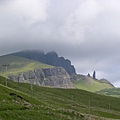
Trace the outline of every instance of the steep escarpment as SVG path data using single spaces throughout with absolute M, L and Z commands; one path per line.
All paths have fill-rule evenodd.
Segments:
M 32 83 L 33 84 L 41 86 L 49 86 L 59 88 L 73 88 L 73 84 L 71 83 L 69 74 L 68 74 L 64 68 L 60 67 L 56 67 L 52 68 L 48 68 L 42 69 L 30 70 L 26 72 L 20 73 L 16 75 L 9 75 L 8 78 L 16 82 Z
M 45 54 L 43 51 L 31 50 L 26 50 L 28 51 L 23 51 L 11 54 L 12 55 L 13 55 L 26 58 L 32 60 L 36 60 L 43 63 L 58 67 L 62 67 L 67 71 L 69 75 L 72 75 L 76 73 L 75 69 L 73 65 L 71 65 L 71 61 L 67 59 L 66 59 L 63 57 L 59 57 L 57 53 L 55 52 L 50 52 Z

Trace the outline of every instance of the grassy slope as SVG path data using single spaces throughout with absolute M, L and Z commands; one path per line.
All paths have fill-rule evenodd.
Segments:
M 75 87 L 79 89 L 82 89 L 87 91 L 94 92 L 107 88 L 113 88 L 113 86 L 108 83 L 102 82 L 98 80 L 95 80 L 90 77 L 82 75 L 77 79 L 78 80 L 73 82 Z
M 1 85 L 0 86 L 0 97 L 0 107 L 0 118 L 3 120 L 29 120 L 40 120 L 38 119 L 45 120 L 75 120 L 88 120 L 88 114 L 90 109 L 90 118 L 93 120 L 93 119 L 98 120 L 110 120 L 110 118 L 115 119 L 120 119 L 120 105 L 119 103 L 120 99 L 118 98 L 102 96 L 102 95 L 95 94 L 85 91 L 77 89 L 56 89 L 45 87 L 33 86 L 33 98 L 29 97 L 31 96 L 30 84 L 21 83 L 17 83 L 8 80 L 8 86 L 13 89 L 11 89 L 5 87 Z M 22 97 L 26 101 L 30 104 L 32 105 L 32 107 L 28 107 L 29 110 L 25 109 L 26 106 L 23 105 L 23 100 L 20 99 L 15 96 L 10 96 L 10 93 L 15 93 L 18 97 L 18 95 Z M 5 84 L 5 79 L 1 77 L 0 78 L 0 83 Z M 17 91 L 12 90 L 14 89 L 17 90 Z M 90 108 L 89 105 L 89 101 L 90 103 Z M 17 92 L 20 91 L 22 92 Z
M 113 88 L 109 89 L 106 89 L 98 91 L 96 93 L 109 96 L 118 97 L 120 98 L 120 88 Z
M 42 102 L 37 99 L 33 98 L 30 97 L 30 96 L 23 93 L 10 88 L 6 87 L 2 85 L 0 85 L 0 120 L 44 120 L 45 117 L 45 120 L 50 120 L 54 118 L 54 116 L 47 115 L 46 109 L 47 111 L 47 108 L 48 110 L 47 105 L 46 105 Z M 59 118 L 57 117 L 55 117 L 56 120 Z
M 6 56 L 1 56 L 0 59 L 0 74 L 3 76 L 5 76 L 5 67 L 4 69 L 3 64 L 9 64 L 8 70 L 7 74 L 17 74 L 21 72 L 24 72 L 29 70 L 33 70 L 39 68 L 47 68 L 54 67 L 46 64 L 45 64 L 35 61 L 26 59 L 24 58 L 13 56 L 8 55 Z

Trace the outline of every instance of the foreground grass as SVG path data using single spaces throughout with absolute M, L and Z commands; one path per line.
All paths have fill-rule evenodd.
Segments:
M 109 97 L 101 95 L 91 93 L 83 90 L 75 89 L 60 89 L 44 87 L 37 86 L 33 86 L 33 95 L 32 93 L 30 88 L 31 88 L 30 84 L 20 83 L 16 83 L 9 80 L 8 81 L 8 87 L 2 86 L 5 85 L 5 79 L 1 77 L 0 78 L 0 83 L 4 84 L 0 86 L 0 119 L 5 120 L 57 120 L 88 120 L 88 118 L 94 120 L 103 120 L 120 119 L 120 106 L 119 102 L 120 100 L 119 98 Z

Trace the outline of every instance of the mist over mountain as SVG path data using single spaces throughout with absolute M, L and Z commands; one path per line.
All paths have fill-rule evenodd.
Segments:
M 66 59 L 63 57 L 59 57 L 57 53 L 54 51 L 46 53 L 42 52 L 44 51 L 34 50 L 25 50 L 27 51 L 16 52 L 18 53 L 14 53 L 10 54 L 13 55 L 26 58 L 32 60 L 36 60 L 43 63 L 58 67 L 63 67 L 68 73 L 70 75 L 76 74 L 76 71 L 73 65 L 71 65 L 71 61 L 67 59 Z

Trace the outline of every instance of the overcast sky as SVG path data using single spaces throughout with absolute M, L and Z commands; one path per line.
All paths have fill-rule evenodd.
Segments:
M 0 0 L 0 55 L 23 50 L 34 49 L 38 49 L 42 50 L 46 52 L 51 51 L 56 51 L 59 55 L 64 57 L 70 59 L 73 65 L 75 66 L 77 73 L 83 74 L 87 74 L 89 72 L 92 76 L 92 74 L 95 69 L 98 78 L 105 78 L 112 82 L 115 86 L 120 87 L 120 0 Z

